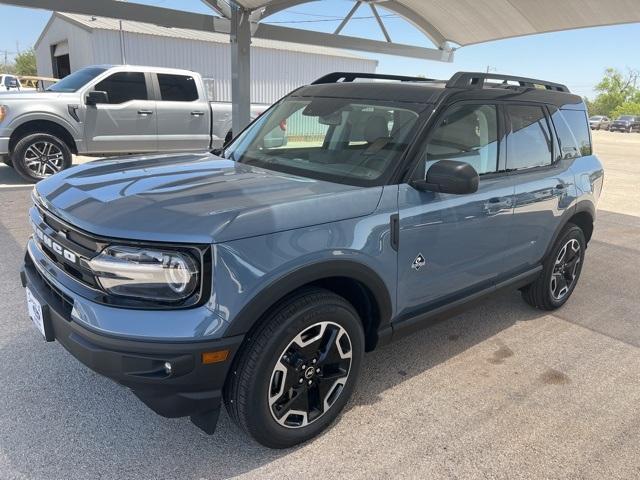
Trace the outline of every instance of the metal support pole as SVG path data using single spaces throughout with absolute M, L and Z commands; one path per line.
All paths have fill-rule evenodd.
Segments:
M 250 12 L 232 3 L 231 8 L 230 30 L 231 52 L 232 82 L 232 131 L 234 135 L 238 135 L 250 122 L 251 82 L 251 76 L 250 47 L 251 43 Z

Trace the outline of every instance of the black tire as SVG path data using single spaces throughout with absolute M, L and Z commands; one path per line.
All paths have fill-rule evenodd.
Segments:
M 11 159 L 15 169 L 23 178 L 29 182 L 34 183 L 71 166 L 72 160 L 72 153 L 69 147 L 65 142 L 55 135 L 47 133 L 33 133 L 25 136 L 18 141 L 13 150 Z
M 6 155 L 0 155 L 0 158 L 4 164 L 12 168 L 13 168 L 13 164 L 9 155 L 8 154 Z
M 544 310 L 554 310 L 562 306 L 571 296 L 578 282 L 584 261 L 586 241 L 583 231 L 575 224 L 569 223 L 560 234 L 543 266 L 543 270 L 536 281 L 521 289 L 523 299 L 533 307 Z M 560 262 L 562 251 L 567 245 L 569 249 L 564 255 L 570 254 L 575 245 L 579 245 L 579 251 L 576 256 L 575 265 L 568 261 L 573 261 L 573 257 L 566 257 Z M 566 292 L 561 282 L 565 282 Z
M 246 432 L 261 444 L 271 448 L 288 448 L 314 438 L 332 423 L 344 407 L 353 392 L 360 369 L 364 352 L 364 335 L 361 321 L 353 306 L 343 298 L 323 288 L 303 289 L 279 304 L 265 319 L 251 336 L 235 360 L 224 391 L 225 404 L 232 419 Z M 301 401 L 322 405 L 321 410 L 307 408 L 307 416 L 295 415 L 294 401 Z M 309 334 L 316 331 L 321 338 L 301 348 L 293 341 L 296 337 Z M 348 355 L 344 342 L 345 332 L 351 355 L 345 377 L 343 366 L 343 354 Z M 308 352 L 316 347 L 325 344 L 324 350 L 318 350 L 316 355 Z M 275 418 L 280 408 L 284 408 L 280 419 Z M 340 358 L 328 353 L 335 348 Z M 342 378 L 345 384 L 339 385 L 335 378 Z M 279 368 L 284 370 L 276 384 Z M 308 368 L 309 363 L 321 369 Z M 321 324 L 328 324 L 321 331 Z

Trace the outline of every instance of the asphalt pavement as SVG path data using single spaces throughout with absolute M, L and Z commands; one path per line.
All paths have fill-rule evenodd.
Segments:
M 528 307 L 514 290 L 488 299 L 474 309 L 367 355 L 357 391 L 340 419 L 322 436 L 300 447 L 283 451 L 268 450 L 252 442 L 222 413 L 216 434 L 208 437 L 185 419 L 162 419 L 142 405 L 130 392 L 84 367 L 56 343 L 45 344 L 27 317 L 24 292 L 19 283 L 18 272 L 29 230 L 26 218 L 30 191 L 10 168 L 0 165 L 0 455 L 0 479 L 212 479 L 233 477 L 263 479 L 335 478 L 514 479 L 552 478 L 626 479 L 640 477 L 640 135 L 596 132 L 593 140 L 606 168 L 605 187 L 594 237 L 588 248 L 582 278 L 572 298 L 564 307 L 551 315 Z

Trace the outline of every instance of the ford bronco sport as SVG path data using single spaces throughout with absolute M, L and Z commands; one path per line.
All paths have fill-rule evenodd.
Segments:
M 354 390 L 365 352 L 453 313 L 502 288 L 519 288 L 526 303 L 547 311 L 564 305 L 576 287 L 594 226 L 596 203 L 603 185 L 603 166 L 593 154 L 585 104 L 564 86 L 539 80 L 480 73 L 458 73 L 448 81 L 381 75 L 336 73 L 296 90 L 271 107 L 232 142 L 220 155 L 190 154 L 96 161 L 64 171 L 36 184 L 29 216 L 35 232 L 28 242 L 21 278 L 26 289 L 30 316 L 47 341 L 57 340 L 83 364 L 127 387 L 155 412 L 168 417 L 187 416 L 206 432 L 213 433 L 222 402 L 238 425 L 262 444 L 276 448 L 289 447 L 318 435 L 338 416 Z M 275 147 L 263 139 L 287 121 L 287 143 Z

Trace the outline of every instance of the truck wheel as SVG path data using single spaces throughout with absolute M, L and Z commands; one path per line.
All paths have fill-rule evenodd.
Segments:
M 8 166 L 13 168 L 13 164 L 9 155 L 7 154 L 8 155 L 4 155 L 0 156 L 0 158 L 4 164 Z
M 317 288 L 304 290 L 281 303 L 252 336 L 237 358 L 225 388 L 225 403 L 230 415 L 239 426 L 261 444 L 271 448 L 287 448 L 311 439 L 322 431 L 335 420 L 351 396 L 359 373 L 364 352 L 364 336 L 361 322 L 352 305 L 343 298 L 329 291 Z
M 15 146 L 11 157 L 15 170 L 26 180 L 33 183 L 52 175 L 70 166 L 72 162 L 72 154 L 69 148 L 64 141 L 54 135 L 46 133 L 33 133 L 27 135 L 19 140 Z
M 576 224 L 569 223 L 558 238 L 549 256 L 543 266 L 543 270 L 537 280 L 521 290 L 524 300 L 533 307 L 544 310 L 553 310 L 562 306 L 570 297 L 578 282 L 584 260 L 586 241 L 583 231 Z

